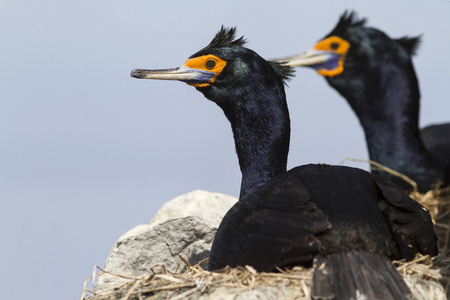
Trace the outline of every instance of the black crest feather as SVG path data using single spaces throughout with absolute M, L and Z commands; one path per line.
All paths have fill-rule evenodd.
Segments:
M 410 56 L 412 56 L 416 54 L 419 47 L 421 43 L 421 36 L 411 37 L 410 37 L 405 36 L 394 40 L 397 42 L 407 51 Z
M 284 63 L 273 62 L 269 62 L 272 66 L 276 73 L 281 77 L 284 84 L 286 85 L 286 82 L 290 80 L 294 77 L 295 77 L 295 72 L 294 68 Z
M 221 29 L 220 30 L 215 36 L 210 43 L 206 48 L 220 47 L 231 46 L 242 46 L 246 44 L 246 40 L 242 35 L 239 39 L 235 39 L 236 27 L 226 28 L 222 25 Z
M 333 32 L 337 31 L 341 31 L 345 30 L 350 27 L 363 26 L 365 25 L 367 21 L 366 18 L 363 18 L 359 19 L 356 12 L 352 11 L 345 11 L 341 16 L 336 26 L 333 30 Z

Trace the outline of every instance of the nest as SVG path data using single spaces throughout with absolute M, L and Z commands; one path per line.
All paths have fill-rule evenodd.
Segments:
M 201 267 L 201 263 L 191 267 L 184 258 L 187 268 L 181 272 L 176 271 L 172 272 L 165 269 L 164 265 L 157 265 L 151 269 L 153 274 L 144 278 L 135 278 L 127 277 L 101 270 L 95 277 L 99 276 L 106 273 L 131 280 L 129 282 L 120 286 L 107 290 L 93 292 L 85 288 L 87 284 L 93 277 L 89 278 L 85 283 L 81 300 L 131 300 L 170 299 L 174 300 L 181 299 L 295 299 L 310 299 L 310 290 L 312 275 L 312 269 L 307 269 L 300 267 L 295 267 L 289 270 L 282 270 L 278 273 L 272 273 L 258 272 L 249 266 L 233 268 L 227 268 L 214 272 L 206 271 Z M 420 256 L 409 262 L 394 262 L 405 281 L 412 291 L 415 299 L 447 299 L 441 286 L 448 286 L 450 282 L 447 275 L 442 275 L 442 269 L 439 269 L 435 262 L 427 256 Z M 443 261 L 439 264 L 445 265 L 450 267 L 450 261 Z
M 250 266 L 233 268 L 228 267 L 219 271 L 212 272 L 204 270 L 202 266 L 207 259 L 192 267 L 185 258 L 180 257 L 182 262 L 176 270 L 172 271 L 167 270 L 164 265 L 157 265 L 151 268 L 152 275 L 140 278 L 134 278 L 111 273 L 96 267 L 101 271 L 85 281 L 81 300 L 120 300 L 182 299 L 310 299 L 310 289 L 313 270 L 300 267 L 295 267 L 289 270 L 283 270 L 279 269 L 279 273 L 272 273 L 258 272 Z M 450 236 L 450 187 L 444 188 L 437 187 L 424 194 L 419 194 L 412 183 L 413 191 L 409 195 L 428 209 L 432 217 L 439 240 L 440 253 L 437 257 L 431 258 L 419 255 L 412 262 L 397 261 L 393 262 L 413 293 L 413 299 L 445 299 L 450 298 L 450 256 L 448 252 Z M 86 288 L 88 283 L 104 273 L 130 280 L 125 284 L 107 290 L 93 291 Z

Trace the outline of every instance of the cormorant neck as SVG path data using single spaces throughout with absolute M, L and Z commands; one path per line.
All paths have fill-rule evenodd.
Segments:
M 256 88 L 249 92 L 244 90 L 241 94 L 236 87 L 233 92 L 227 92 L 205 93 L 206 96 L 221 107 L 231 124 L 242 177 L 240 195 L 241 200 L 257 188 L 286 170 L 290 138 L 290 120 L 283 85 L 280 80 L 278 84 Z
M 240 195 L 240 200 L 260 186 L 269 181 L 279 174 L 286 171 L 288 153 L 290 136 L 290 123 L 287 109 L 278 111 L 275 115 L 271 115 L 277 107 L 273 107 L 269 111 L 265 111 L 266 107 L 261 111 L 249 110 L 245 109 L 237 111 L 231 118 L 227 116 L 231 123 L 235 144 L 236 152 L 238 156 L 242 177 Z
M 426 150 L 420 138 L 418 120 L 420 95 L 416 76 L 411 62 L 402 65 L 388 64 L 377 60 L 372 66 L 364 66 L 368 69 L 365 73 L 358 69 L 353 75 L 351 69 L 347 68 L 342 75 L 328 79 L 329 83 L 339 91 L 347 100 L 356 114 L 364 130 L 370 159 L 392 168 L 418 181 L 417 174 L 423 173 L 424 169 L 435 169 L 435 174 L 429 171 L 430 178 L 421 181 L 435 182 L 442 170 L 434 161 Z

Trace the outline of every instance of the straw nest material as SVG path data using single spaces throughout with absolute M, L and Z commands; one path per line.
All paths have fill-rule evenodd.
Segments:
M 301 299 L 310 299 L 310 289 L 312 274 L 312 269 L 296 267 L 290 270 L 279 270 L 279 273 L 271 273 L 257 272 L 251 267 L 226 268 L 212 273 L 203 269 L 206 260 L 192 267 L 184 258 L 180 257 L 181 262 L 176 270 L 169 271 L 162 264 L 151 268 L 153 274 L 144 278 L 132 278 L 111 273 L 101 270 L 85 282 L 81 300 L 116 300 L 185 299 Z M 407 262 L 395 260 L 394 264 L 413 293 L 413 299 L 448 299 L 450 294 L 450 256 L 448 251 L 450 235 L 450 187 L 444 188 L 437 188 L 422 195 L 415 190 L 409 195 L 426 207 L 432 216 L 439 239 L 440 253 L 437 257 L 431 258 L 418 255 L 415 260 Z M 131 280 L 129 282 L 109 290 L 93 291 L 86 288 L 88 283 L 104 273 Z

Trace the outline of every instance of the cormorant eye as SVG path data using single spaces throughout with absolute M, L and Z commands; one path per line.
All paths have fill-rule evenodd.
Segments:
M 216 64 L 215 60 L 211 59 L 207 60 L 206 64 L 206 68 L 211 69 L 213 69 L 214 68 Z
M 330 44 L 330 48 L 333 50 L 337 50 L 339 48 L 340 44 L 337 42 L 333 42 Z

